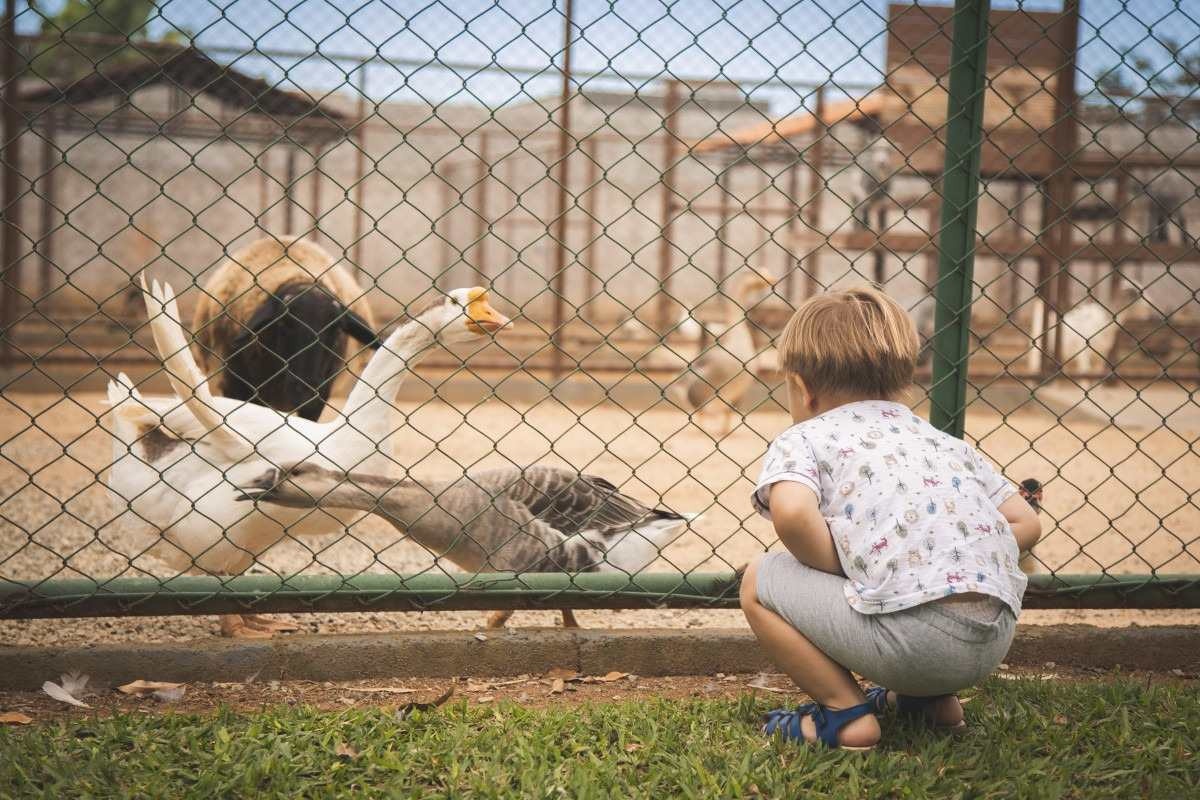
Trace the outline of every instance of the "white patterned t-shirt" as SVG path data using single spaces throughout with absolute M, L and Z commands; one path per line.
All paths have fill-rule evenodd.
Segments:
M 937 429 L 902 404 L 885 401 L 863 401 L 843 405 L 785 430 L 770 446 L 752 499 L 756 509 L 769 520 L 769 486 L 781 481 L 795 481 L 813 489 L 828 525 L 847 581 L 844 590 L 850 606 L 866 614 L 895 612 L 959 592 L 975 592 L 999 598 L 1018 615 L 1027 579 L 1018 566 L 1018 547 L 1010 527 L 997 507 L 1017 491 L 972 446 Z

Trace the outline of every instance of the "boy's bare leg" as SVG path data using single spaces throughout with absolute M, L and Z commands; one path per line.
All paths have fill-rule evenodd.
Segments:
M 957 725 L 964 720 L 964 712 L 960 701 L 956 695 L 945 695 L 927 707 L 926 714 L 932 722 L 940 726 L 948 727 Z M 895 708 L 897 701 L 897 692 L 889 691 L 887 695 L 887 702 L 890 707 Z
M 743 577 L 741 587 L 741 606 L 753 631 L 773 662 L 816 702 L 831 709 L 840 710 L 864 703 L 866 699 L 861 689 L 846 669 L 832 660 L 781 617 L 758 602 L 756 591 L 756 579 L 760 556 L 750 563 Z M 869 714 L 847 724 L 840 732 L 839 741 L 842 745 L 857 747 L 871 746 L 878 742 L 881 734 L 877 719 Z M 802 731 L 806 739 L 816 739 L 815 728 L 812 718 L 802 720 Z

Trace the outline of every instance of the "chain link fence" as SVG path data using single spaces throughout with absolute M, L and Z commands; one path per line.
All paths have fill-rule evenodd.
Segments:
M 826 288 L 873 280 L 911 309 L 926 347 L 913 404 L 942 427 L 972 440 L 1012 478 L 1042 481 L 1048 534 L 1029 560 L 1029 606 L 1198 606 L 1200 253 L 1188 225 L 1199 203 L 1200 19 L 1183 3 L 1084 2 L 929 5 L 835 2 L 432 4 L 192 3 L 185 0 L 7 3 L 3 36 L 3 407 L 0 423 L 0 615 L 11 617 L 421 609 L 720 607 L 736 603 L 735 569 L 777 541 L 747 500 L 768 441 L 787 425 L 771 342 L 798 301 Z

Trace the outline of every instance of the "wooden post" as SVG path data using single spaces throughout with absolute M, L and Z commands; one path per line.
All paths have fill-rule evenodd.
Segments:
M 558 378 L 564 370 L 564 353 L 562 343 L 565 322 L 567 251 L 567 234 L 568 196 L 571 114 L 571 66 L 573 10 L 572 0 L 565 0 L 563 35 L 563 60 L 559 115 L 557 197 L 554 238 L 556 243 L 553 283 L 554 304 L 552 330 L 552 377 Z
M 677 79 L 668 79 L 665 100 L 665 120 L 663 170 L 660 178 L 661 188 L 661 206 L 659 252 L 659 281 L 657 313 L 657 326 L 660 331 L 666 331 L 670 325 L 672 302 L 670 289 L 673 244 L 672 240 L 673 218 L 677 206 L 675 198 L 674 167 L 679 151 L 679 139 L 677 131 L 677 114 L 680 104 L 681 85 Z

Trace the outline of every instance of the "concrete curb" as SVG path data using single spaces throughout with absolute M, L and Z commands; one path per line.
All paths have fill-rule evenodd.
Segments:
M 483 634 L 469 631 L 422 632 L 360 635 L 294 636 L 265 641 L 214 639 L 162 644 L 108 644 L 77 648 L 58 647 L 36 648 L 0 647 L 0 690 L 31 690 L 64 672 L 75 669 L 90 675 L 95 685 L 118 685 L 138 678 L 190 682 L 239 681 L 258 672 L 260 679 L 327 680 L 408 677 L 493 676 L 543 673 L 556 666 L 594 675 L 614 670 L 649 676 L 753 672 L 771 668 L 751 633 L 743 629 L 701 629 L 593 630 L 523 629 Z M 1183 626 L 1104 628 L 1083 625 L 1021 626 L 1007 661 L 1015 666 L 1040 666 L 1050 661 L 1067 666 L 1165 671 L 1175 669 L 1200 672 L 1200 628 Z

